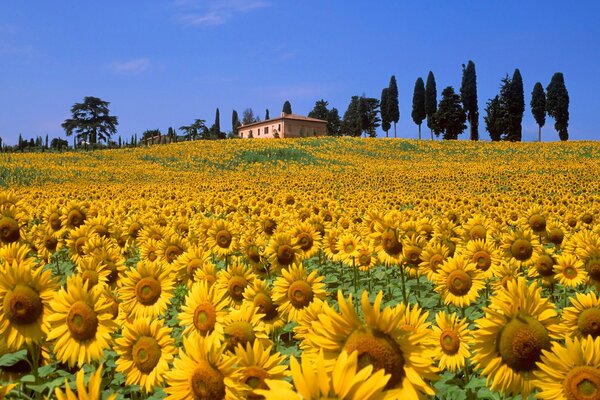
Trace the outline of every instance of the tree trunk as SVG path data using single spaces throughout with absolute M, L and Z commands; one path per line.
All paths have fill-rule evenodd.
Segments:
M 542 126 L 538 125 L 538 142 L 541 142 L 541 127 Z
M 434 140 L 433 135 L 433 130 L 431 129 L 430 128 L 431 140 Z
M 419 130 L 418 135 L 419 140 L 421 140 L 421 124 L 419 124 L 418 127 Z
M 397 138 L 396 129 L 396 122 L 394 122 L 394 138 Z

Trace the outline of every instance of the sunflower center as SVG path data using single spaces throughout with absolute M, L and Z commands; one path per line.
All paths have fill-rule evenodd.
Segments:
M 259 313 L 264 314 L 263 320 L 270 321 L 276 318 L 278 314 L 276 305 L 274 304 L 272 300 L 267 294 L 263 293 L 257 293 L 255 297 L 253 302 L 255 306 L 259 309 Z
M 130 237 L 134 238 L 134 239 L 138 237 L 139 231 L 141 230 L 141 226 L 139 223 L 135 222 L 132 222 L 128 229 L 128 233 Z
M 82 301 L 78 301 L 73 304 L 70 309 L 67 318 L 67 325 L 72 337 L 79 341 L 84 341 L 89 340 L 95 337 L 98 327 L 98 321 L 97 314 L 90 305 Z
M 161 286 L 160 282 L 156 279 L 152 277 L 145 277 L 140 279 L 136 285 L 135 289 L 137 300 L 142 304 L 147 306 L 152 305 L 158 300 L 161 294 Z
M 483 271 L 487 271 L 491 265 L 492 263 L 491 255 L 487 251 L 481 250 L 473 254 L 472 261 L 477 264 L 476 265 L 477 268 Z
M 600 309 L 596 307 L 583 310 L 578 317 L 577 322 L 578 328 L 582 335 L 583 336 L 591 335 L 595 338 L 600 335 Z
M 307 282 L 303 280 L 297 280 L 290 285 L 288 289 L 288 297 L 290 302 L 295 308 L 300 309 L 307 307 L 313 300 L 314 294 L 311 285 Z
M 313 245 L 313 241 L 312 237 L 308 234 L 304 232 L 301 232 L 297 237 L 297 242 L 300 246 L 303 251 L 307 251 L 311 249 Z
M 529 241 L 525 239 L 517 239 L 512 243 L 511 248 L 511 253 L 515 259 L 521 261 L 525 261 L 529 259 L 533 253 L 533 247 Z
M 470 237 L 472 240 L 481 239 L 485 239 L 487 234 L 487 230 L 483 225 L 479 224 L 472 227 L 469 232 Z
M 582 221 L 587 224 L 591 224 L 593 221 L 593 216 L 591 214 L 587 213 L 585 213 L 582 217 Z
M 90 288 L 98 284 L 98 273 L 94 270 L 85 270 L 82 274 L 82 279 L 84 283 L 88 281 L 88 288 Z
M 251 343 L 255 340 L 255 335 L 254 330 L 252 324 L 246 321 L 236 321 L 225 327 L 224 332 L 228 342 L 227 348 L 232 351 L 240 344 L 245 347 L 246 343 Z
M 263 223 L 263 231 L 268 235 L 272 235 L 277 226 L 277 224 L 274 220 L 270 219 L 266 219 Z
M 38 293 L 34 289 L 27 285 L 18 284 L 12 291 L 8 291 L 4 299 L 4 311 L 7 318 L 11 323 L 18 325 L 26 325 L 35 322 L 43 311 L 43 305 Z
M 411 246 L 405 250 L 405 256 L 409 262 L 414 264 L 418 262 L 420 259 L 420 257 L 422 250 L 420 247 L 416 246 Z
M 438 254 L 434 254 L 430 259 L 429 264 L 430 269 L 436 274 L 440 267 L 443 264 L 444 258 L 442 255 Z
M 81 211 L 74 209 L 76 210 L 72 210 L 68 213 L 67 220 L 69 225 L 73 227 L 78 227 L 83 224 L 85 220 L 85 216 Z
M 10 217 L 4 216 L 0 221 L 0 242 L 9 243 L 16 242 L 20 237 L 18 222 L 14 219 Z
M 49 236 L 45 238 L 44 242 L 44 246 L 47 250 L 52 251 L 56 250 L 58 244 L 58 240 L 55 238 L 51 236 Z
M 355 246 L 353 242 L 349 241 L 344 244 L 344 250 L 346 253 L 350 253 L 354 252 L 355 248 Z
M 563 275 L 568 279 L 573 279 L 577 277 L 577 271 L 574 267 L 570 266 L 568 266 L 563 269 Z
M 206 302 L 198 305 L 194 312 L 194 325 L 199 332 L 203 335 L 213 330 L 216 323 L 217 317 L 216 309 L 213 304 Z
M 283 244 L 277 247 L 277 260 L 280 265 L 289 265 L 294 261 L 295 255 L 294 249 L 289 245 L 287 244 Z
M 544 217 L 539 214 L 535 214 L 531 216 L 530 217 L 528 221 L 529 225 L 533 231 L 537 233 L 538 232 L 544 231 L 546 227 L 546 221 Z
M 465 271 L 461 270 L 454 270 L 448 275 L 447 280 L 447 288 L 453 295 L 458 296 L 463 296 L 468 293 L 472 286 L 472 280 L 470 276 Z
M 183 249 L 176 245 L 171 245 L 166 248 L 165 253 L 165 257 L 167 261 L 169 264 L 173 262 L 177 257 L 183 253 Z
M 398 241 L 397 236 L 394 230 L 388 227 L 381 235 L 382 243 L 383 248 L 386 253 L 392 256 L 400 254 L 402 251 L 402 244 Z
M 371 257 L 370 255 L 365 253 L 361 253 L 358 258 L 358 261 L 359 265 L 364 266 L 370 266 L 371 262 Z
M 76 249 L 77 254 L 80 256 L 84 256 L 85 254 L 85 252 L 84 247 L 87 240 L 87 237 L 81 237 L 77 239 L 76 240 L 74 244 Z
M 143 373 L 148 374 L 153 371 L 154 367 L 158 364 L 161 356 L 161 347 L 155 338 L 150 336 L 142 336 L 137 340 L 132 349 L 132 358 L 138 370 Z
M 460 347 L 460 339 L 457 332 L 453 330 L 448 330 L 443 331 L 440 336 L 440 344 L 444 353 L 449 355 L 453 355 L 457 353 Z
M 547 331 L 541 323 L 532 317 L 523 317 L 519 316 L 510 320 L 502 330 L 498 342 L 498 350 L 504 362 L 515 371 L 532 371 L 535 367 L 535 363 L 540 360 L 541 350 L 550 348 L 550 339 Z
M 49 216 L 48 221 L 50 226 L 52 230 L 57 231 L 61 229 L 61 224 L 60 215 L 56 212 L 54 212 Z
M 564 239 L 564 234 L 562 230 L 558 228 L 554 228 L 548 231 L 548 238 L 550 242 L 556 245 L 560 245 Z
M 197 365 L 195 370 L 191 378 L 191 389 L 194 396 L 195 400 L 214 399 L 221 399 L 225 398 L 225 390 L 224 377 L 218 370 L 211 366 L 208 362 L 201 360 Z
M 232 235 L 228 230 L 224 229 L 217 232 L 215 238 L 217 245 L 222 248 L 227 249 L 230 245 L 232 241 Z
M 245 368 L 244 373 L 243 383 L 249 386 L 253 389 L 268 389 L 265 383 L 265 379 L 269 378 L 270 376 L 264 369 L 256 366 L 250 366 Z
M 600 257 L 592 257 L 586 264 L 586 270 L 590 276 L 593 280 L 600 281 Z
M 554 271 L 553 268 L 554 264 L 554 260 L 550 256 L 546 254 L 542 254 L 535 262 L 535 267 L 537 271 L 541 276 L 546 277 L 554 275 Z
M 93 229 L 93 231 L 101 237 L 108 238 L 110 235 L 109 229 L 106 226 L 102 225 L 96 225 Z
M 567 399 L 572 400 L 596 400 L 600 399 L 600 372 L 598 369 L 587 366 L 577 366 L 569 372 L 563 383 L 563 386 Z
M 404 369 L 405 361 L 401 350 L 397 343 L 388 335 L 376 330 L 366 329 L 357 329 L 349 336 L 344 346 L 344 350 L 351 354 L 354 350 L 358 352 L 358 369 L 361 369 L 368 365 L 373 365 L 374 372 L 380 369 L 384 369 L 386 373 L 392 375 L 386 387 L 387 389 L 395 386 L 400 383 L 405 374 Z
M 245 289 L 248 284 L 248 282 L 243 276 L 239 276 L 235 275 L 237 276 L 233 276 L 229 279 L 228 286 L 228 291 L 230 296 L 236 301 L 243 301 L 243 293 Z
M 258 247 L 254 245 L 252 245 L 247 248 L 247 258 L 253 263 L 259 263 L 261 258 L 260 256 L 260 252 Z

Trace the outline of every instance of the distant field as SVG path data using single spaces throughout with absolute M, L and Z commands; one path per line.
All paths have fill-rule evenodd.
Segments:
M 549 397 L 543 390 L 563 390 L 573 398 L 600 392 L 600 376 L 589 368 L 593 354 L 600 364 L 600 225 L 600 142 L 500 143 L 339 138 L 201 141 L 142 148 L 85 152 L 0 154 L 0 398 L 41 398 L 65 389 L 65 378 L 74 385 L 79 368 L 88 376 L 102 368 L 97 390 L 121 398 L 261 398 L 306 396 L 300 377 L 314 383 L 305 385 L 329 398 L 474 399 Z

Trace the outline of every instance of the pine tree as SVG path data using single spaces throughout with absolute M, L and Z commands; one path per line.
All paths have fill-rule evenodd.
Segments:
M 388 132 L 391 127 L 391 121 L 389 120 L 388 111 L 389 106 L 388 102 L 388 98 L 389 88 L 384 88 L 381 93 L 380 108 L 381 122 L 381 126 L 385 133 L 388 138 Z
M 492 99 L 488 101 L 485 109 L 486 115 L 484 118 L 486 125 L 486 129 L 489 133 L 492 141 L 500 141 L 502 136 L 503 130 L 502 124 L 500 122 L 503 117 L 502 114 L 500 99 L 499 95 L 497 95 Z
M 398 122 L 400 117 L 398 97 L 398 90 L 395 75 L 391 75 L 390 81 L 388 89 L 388 94 L 387 115 L 389 123 L 394 122 L 394 137 L 397 137 L 396 129 L 396 125 Z
M 510 130 L 508 133 L 508 140 L 513 141 L 522 141 L 522 119 L 525 108 L 523 84 L 522 78 L 519 69 L 515 69 L 513 76 L 511 80 L 509 103 L 508 109 L 510 116 Z
M 425 110 L 427 118 L 427 125 L 431 131 L 431 139 L 433 140 L 434 123 L 433 116 L 437 110 L 437 94 L 436 83 L 434 75 L 432 71 L 429 71 L 426 83 L 425 92 Z
M 316 101 L 315 105 L 312 110 L 308 113 L 308 117 L 317 119 L 326 120 L 327 120 L 327 116 L 329 112 L 328 107 L 327 109 L 328 103 L 328 102 L 323 99 L 319 99 L 321 100 Z
M 288 114 L 292 114 L 292 112 L 291 103 L 287 100 L 286 100 L 283 106 L 282 111 L 283 113 Z
M 538 141 L 541 142 L 541 128 L 545 125 L 546 109 L 546 97 L 543 86 L 539 81 L 534 86 L 530 103 L 532 115 L 533 115 L 538 125 Z
M 413 120 L 418 126 L 418 137 L 421 141 L 421 125 L 423 121 L 426 117 L 425 104 L 425 87 L 423 79 L 420 76 L 415 83 L 413 94 L 412 107 L 412 111 L 411 115 Z
M 443 139 L 448 140 L 456 140 L 461 133 L 466 129 L 466 114 L 461 103 L 460 96 L 456 94 L 452 86 L 447 86 L 442 92 L 442 98 L 438 108 L 433 117 L 436 135 L 443 134 Z
M 356 137 L 361 135 L 360 101 L 359 96 L 352 96 L 351 101 L 343 117 L 341 124 L 341 130 L 343 135 Z
M 562 73 L 557 72 L 553 75 L 550 83 L 546 89 L 546 106 L 548 115 L 555 119 L 555 129 L 558 131 L 560 140 L 564 141 L 568 140 L 569 104 L 569 96 L 565 85 L 564 78 Z
M 461 94 L 461 100 L 464 108 L 467 114 L 467 120 L 469 121 L 470 131 L 470 140 L 479 140 L 478 125 L 478 120 L 479 116 L 477 98 L 477 89 L 475 65 L 473 61 L 469 60 L 466 67 L 463 63 L 463 72 L 461 88 L 460 90 Z
M 327 123 L 328 135 L 335 136 L 339 136 L 341 133 L 341 120 L 338 109 L 334 107 L 328 112 L 327 117 Z

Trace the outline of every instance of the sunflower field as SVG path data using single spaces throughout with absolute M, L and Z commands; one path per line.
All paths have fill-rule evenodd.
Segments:
M 201 141 L 142 148 L 62 153 L 0 154 L 0 398 L 13 399 L 492 399 L 600 399 L 600 142 L 500 143 L 339 138 Z

